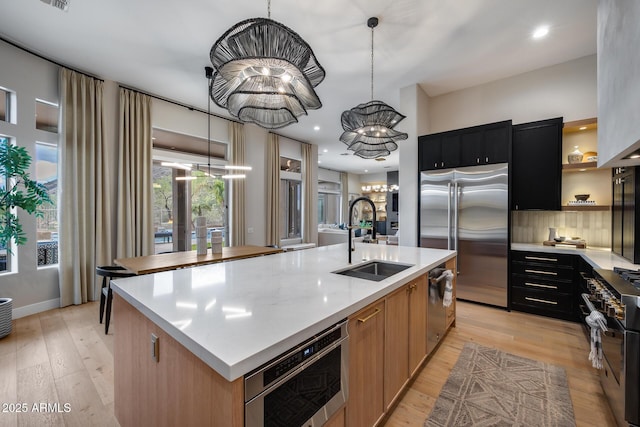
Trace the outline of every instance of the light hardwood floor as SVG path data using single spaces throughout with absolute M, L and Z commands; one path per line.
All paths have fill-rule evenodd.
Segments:
M 104 327 L 98 323 L 98 303 L 91 303 L 46 312 L 15 320 L 13 333 L 0 341 L 0 404 L 23 403 L 27 405 L 27 413 L 14 413 L 0 412 L 0 426 L 118 426 L 113 409 L 113 334 L 117 332 L 117 319 L 112 319 L 109 336 L 104 334 Z M 587 359 L 588 349 L 587 341 L 579 325 L 516 312 L 509 312 L 468 303 L 457 303 L 457 326 L 448 333 L 433 358 L 429 360 L 386 422 L 386 426 L 422 426 L 465 342 L 472 341 L 519 355 L 563 366 L 567 372 L 577 426 L 614 426 L 613 417 L 601 389 L 597 375 Z M 32 412 L 33 404 L 58 403 L 60 412 Z M 70 404 L 70 412 L 65 412 L 64 403 Z

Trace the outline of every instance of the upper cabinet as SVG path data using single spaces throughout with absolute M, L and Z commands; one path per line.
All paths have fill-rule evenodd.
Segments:
M 542 121 L 522 124 L 513 126 L 511 177 L 511 202 L 513 210 L 561 210 L 561 160 L 563 120 L 561 117 Z
M 419 167 L 420 171 L 508 162 L 509 158 L 509 149 L 511 141 L 511 120 L 428 135 L 419 137 Z

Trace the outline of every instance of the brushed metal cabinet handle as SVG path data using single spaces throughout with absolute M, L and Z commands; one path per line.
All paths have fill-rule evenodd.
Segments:
M 525 256 L 525 259 L 529 260 L 548 261 L 552 262 L 556 262 L 559 260 L 552 258 L 541 257 L 531 256 Z
M 525 300 L 530 301 L 548 304 L 553 305 L 557 305 L 558 303 L 554 301 L 545 300 L 536 298 L 526 297 L 525 296 Z
M 363 318 L 358 318 L 358 320 L 360 323 L 364 323 L 366 322 L 381 312 L 381 310 L 380 308 L 376 308 L 374 312 L 371 314 Z
M 526 269 L 525 270 L 526 273 L 531 273 L 540 274 L 557 276 L 559 274 L 556 272 L 552 272 L 536 270 Z
M 536 287 L 541 288 L 556 289 L 557 291 L 558 287 L 557 286 L 551 285 L 540 284 L 528 282 L 523 283 L 528 286 Z

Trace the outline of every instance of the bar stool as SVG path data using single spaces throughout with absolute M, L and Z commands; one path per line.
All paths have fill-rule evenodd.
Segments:
M 108 334 L 108 331 L 110 322 L 112 302 L 113 297 L 110 285 L 110 281 L 115 278 L 122 278 L 134 276 L 136 275 L 130 272 L 121 266 L 98 266 L 96 269 L 96 274 L 102 277 L 102 285 L 100 303 L 100 323 L 102 323 L 106 311 L 105 334 Z M 106 303 L 106 310 L 105 309 L 105 301 Z

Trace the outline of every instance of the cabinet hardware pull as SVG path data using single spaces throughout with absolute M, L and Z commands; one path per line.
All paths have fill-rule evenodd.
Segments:
M 364 323 L 366 322 L 378 314 L 381 310 L 380 308 L 376 308 L 374 312 L 371 314 L 363 318 L 358 318 L 358 320 L 360 323 Z
M 545 288 L 554 289 L 558 289 L 558 286 L 540 284 L 525 282 L 525 285 L 535 287 Z
M 556 272 L 552 272 L 536 270 L 525 269 L 525 272 L 528 273 L 532 273 L 548 275 L 552 275 L 557 276 L 558 273 Z
M 552 262 L 556 262 L 559 260 L 552 258 L 541 257 L 531 256 L 525 256 L 525 259 L 529 260 L 548 261 Z
M 528 297 L 525 297 L 525 300 L 536 302 L 538 302 L 553 305 L 557 305 L 558 303 L 554 301 L 551 301 L 540 299 Z

